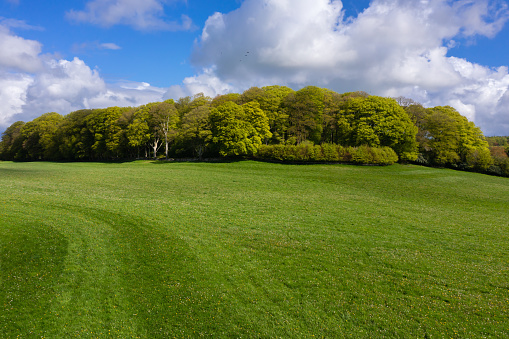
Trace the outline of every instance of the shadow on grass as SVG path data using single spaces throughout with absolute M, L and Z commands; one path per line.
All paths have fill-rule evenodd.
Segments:
M 166 159 L 148 160 L 153 164 L 160 165 L 164 164 L 179 163 L 236 163 L 248 160 L 255 160 L 242 157 L 226 157 L 224 158 L 201 158 L 203 159 L 195 158 L 171 158 L 167 160 Z

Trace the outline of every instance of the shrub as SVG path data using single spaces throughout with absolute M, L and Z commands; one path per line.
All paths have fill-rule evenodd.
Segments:
M 392 164 L 398 161 L 398 157 L 394 151 L 390 147 L 376 148 L 366 146 L 362 146 L 357 148 L 349 147 L 345 148 L 339 145 L 330 144 L 316 145 L 307 142 L 296 145 L 265 145 L 261 147 L 257 155 L 258 158 L 276 160 L 288 162 L 351 162 L 359 164 L 365 164 L 388 165 Z
M 323 144 L 320 146 L 320 153 L 321 159 L 317 160 L 320 161 L 336 162 L 340 161 L 340 150 L 341 146 L 339 146 L 332 144 Z

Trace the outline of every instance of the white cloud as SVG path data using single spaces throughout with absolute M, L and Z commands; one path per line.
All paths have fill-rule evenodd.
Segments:
M 166 92 L 164 96 L 165 99 L 171 98 L 176 100 L 179 98 L 187 96 L 191 96 L 198 93 L 203 93 L 205 96 L 214 97 L 220 94 L 231 92 L 235 89 L 232 86 L 223 81 L 214 73 L 214 68 L 204 69 L 201 74 L 193 77 L 188 77 L 183 80 L 183 85 L 175 85 L 170 87 Z
M 114 43 L 102 43 L 98 46 L 103 49 L 114 50 L 120 50 L 121 48 L 121 47 Z
M 507 115 L 500 103 L 507 95 L 509 80 L 507 68 L 493 69 L 464 60 L 448 56 L 449 51 L 460 39 L 471 39 L 479 36 L 494 37 L 503 27 L 509 17 L 509 11 L 505 2 L 485 0 L 460 0 L 456 1 L 440 0 L 413 1 L 401 0 L 374 0 L 366 10 L 354 18 L 346 18 L 341 0 L 302 0 L 297 2 L 289 0 L 245 0 L 239 9 L 226 14 L 218 13 L 208 18 L 192 57 L 193 64 L 209 71 L 187 80 L 183 87 L 211 87 L 219 91 L 240 91 L 252 86 L 279 84 L 298 88 L 308 85 L 318 85 L 342 92 L 362 89 L 373 94 L 394 96 L 405 95 L 432 106 L 451 104 L 482 127 L 486 134 L 508 132 L 508 125 L 487 122 Z
M 151 102 L 162 100 L 166 90 L 151 86 L 147 83 L 126 82 L 114 84 L 107 84 L 101 77 L 98 71 L 91 68 L 78 58 L 72 60 L 54 59 L 40 55 L 41 44 L 35 41 L 27 40 L 14 35 L 4 27 L 0 26 L 0 72 L 0 101 L 2 105 L 0 112 L 0 133 L 16 120 L 30 121 L 44 113 L 54 111 L 64 115 L 76 110 L 84 108 L 97 108 L 115 106 L 137 106 Z M 115 44 L 106 44 L 105 48 L 115 48 Z
M 93 50 L 118 50 L 122 49 L 120 46 L 114 43 L 101 43 L 97 41 L 92 41 L 94 42 L 89 42 L 77 43 L 72 46 L 71 50 L 75 53 L 82 53 L 86 51 Z
M 6 127 L 11 124 L 10 118 L 21 111 L 26 101 L 26 94 L 28 87 L 33 83 L 33 79 L 30 76 L 21 74 L 16 74 L 0 73 L 0 101 L 2 104 L 2 109 L 0 115 L 0 131 L 2 127 Z
M 43 27 L 39 26 L 35 26 L 27 24 L 26 21 L 9 18 L 0 17 L 0 25 L 9 28 L 17 28 L 26 30 L 30 30 L 43 31 L 44 29 Z
M 42 114 L 49 108 L 60 113 L 68 113 L 72 111 L 85 106 L 84 99 L 95 96 L 106 90 L 106 86 L 104 82 L 100 77 L 97 71 L 90 69 L 81 59 L 75 58 L 71 61 L 65 60 L 52 60 L 46 63 L 44 71 L 35 75 L 33 83 L 28 89 L 27 94 L 27 101 L 23 109 L 25 112 L 38 112 L 35 114 Z
M 106 84 L 97 71 L 93 70 L 77 57 L 71 61 L 65 60 L 53 60 L 46 63 L 44 71 L 34 76 L 24 92 L 24 104 L 19 108 L 18 115 L 10 119 L 29 121 L 46 112 L 55 111 L 64 115 L 76 110 L 84 108 L 101 108 L 115 106 L 125 107 L 130 106 L 138 106 L 150 102 L 161 101 L 166 90 L 154 87 L 147 83 L 128 82 L 113 84 Z
M 509 12 L 505 3 L 485 0 L 425 0 L 417 1 L 395 0 L 373 0 L 369 8 L 354 18 L 347 18 L 340 0 L 244 0 L 240 8 L 227 14 L 217 13 L 208 19 L 192 56 L 192 63 L 201 70 L 196 76 L 185 78 L 182 84 L 163 89 L 144 83 L 130 82 L 107 84 L 98 72 L 79 59 L 63 60 L 41 56 L 41 43 L 14 35 L 5 24 L 0 24 L 0 100 L 4 105 L 0 113 L 0 131 L 16 120 L 28 121 L 46 112 L 56 111 L 64 115 L 76 109 L 115 106 L 135 106 L 168 98 L 177 98 L 201 92 L 209 96 L 230 92 L 240 92 L 252 86 L 287 85 L 297 89 L 307 85 L 327 87 L 338 92 L 364 90 L 377 95 L 410 97 L 428 106 L 452 105 L 483 129 L 486 134 L 509 134 L 509 75 L 507 67 L 491 68 L 448 55 L 455 44 L 478 35 L 493 37 L 505 24 Z M 70 17 L 97 24 L 104 18 L 104 25 L 125 24 L 141 29 L 161 29 L 169 22 L 163 21 L 163 0 L 95 0 L 88 2 L 86 10 L 68 13 Z M 120 47 L 113 43 L 94 42 L 82 47 L 113 49 Z
M 12 70 L 26 72 L 34 72 L 42 68 L 42 64 L 39 55 L 41 52 L 41 45 L 38 41 L 24 39 L 11 33 L 7 27 L 0 25 L 0 70 Z
M 81 11 L 73 10 L 66 13 L 67 19 L 80 23 L 89 23 L 103 27 L 110 27 L 118 24 L 131 26 L 139 30 L 166 30 L 171 31 L 190 30 L 195 28 L 190 18 L 185 15 L 181 15 L 181 22 L 165 20 L 164 9 L 164 4 L 169 0 L 91 0 L 86 5 L 86 9 Z

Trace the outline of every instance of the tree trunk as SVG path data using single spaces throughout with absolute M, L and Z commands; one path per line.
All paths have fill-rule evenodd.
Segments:
M 165 156 L 166 160 L 168 160 L 168 156 L 169 146 L 167 135 L 168 134 L 166 131 L 165 136 Z
M 160 147 L 160 142 L 159 138 L 156 138 L 153 142 L 153 144 L 151 145 L 153 149 L 153 153 L 154 159 L 155 161 L 157 158 L 157 152 Z

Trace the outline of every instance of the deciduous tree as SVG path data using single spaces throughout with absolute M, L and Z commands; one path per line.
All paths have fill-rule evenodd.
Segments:
M 255 154 L 262 144 L 262 139 L 271 137 L 269 129 L 268 120 L 263 111 L 259 108 L 258 104 L 253 102 L 249 103 L 244 106 L 240 106 L 232 102 L 227 102 L 215 108 L 211 108 L 210 118 L 213 141 L 218 147 L 220 154 L 224 156 L 239 155 L 251 155 Z

